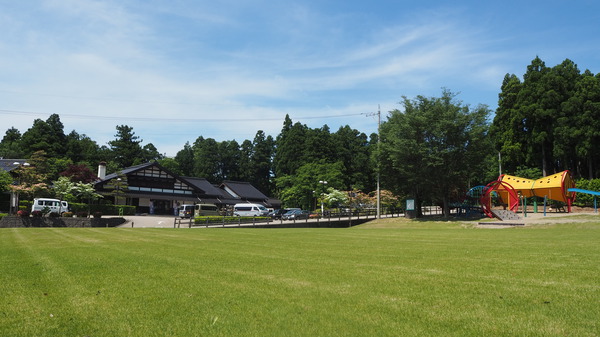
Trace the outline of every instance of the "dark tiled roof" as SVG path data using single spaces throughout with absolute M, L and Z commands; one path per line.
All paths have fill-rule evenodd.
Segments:
M 221 197 L 222 195 L 221 191 L 212 184 L 207 180 L 205 178 L 187 177 L 180 177 L 195 187 L 203 191 L 204 191 L 204 193 L 208 195 L 217 197 Z
M 221 186 L 228 188 L 234 193 L 242 199 L 261 200 L 266 200 L 269 198 L 261 192 L 248 182 L 228 181 L 224 181 Z
M 0 159 L 0 169 L 9 172 L 15 169 L 26 162 L 28 160 L 24 159 Z
M 152 166 L 156 164 L 155 162 L 151 162 L 147 163 L 134 166 L 129 167 L 117 172 L 106 175 L 105 179 L 103 179 L 104 181 L 113 179 L 118 177 L 119 175 L 124 174 L 126 175 L 133 172 Z

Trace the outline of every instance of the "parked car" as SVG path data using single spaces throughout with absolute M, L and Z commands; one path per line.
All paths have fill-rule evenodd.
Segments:
M 309 215 L 309 211 L 297 210 L 291 210 L 286 213 L 282 215 L 282 219 L 285 220 L 291 220 L 308 219 Z
M 42 212 L 46 210 L 51 213 L 56 213 L 61 214 L 65 212 L 69 212 L 69 206 L 67 201 L 61 201 L 57 199 L 43 198 L 36 198 L 33 202 L 31 212 L 38 211 L 42 211 Z
M 275 209 L 274 211 L 270 213 L 271 218 L 274 219 L 281 219 L 283 215 L 284 214 L 290 211 L 288 210 L 290 209 Z
M 234 205 L 234 209 L 233 216 L 267 216 L 269 211 L 262 205 L 258 204 L 244 203 Z
M 190 218 L 192 217 L 194 213 L 194 209 L 195 205 L 191 204 L 184 204 L 179 207 L 179 211 L 178 213 L 179 217 L 184 218 Z

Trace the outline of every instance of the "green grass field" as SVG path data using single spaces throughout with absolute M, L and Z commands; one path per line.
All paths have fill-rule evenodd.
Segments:
M 36 228 L 0 230 L 0 336 L 599 336 L 600 331 L 600 224 L 592 222 L 503 229 L 480 229 L 459 223 L 396 220 L 344 229 L 202 229 Z

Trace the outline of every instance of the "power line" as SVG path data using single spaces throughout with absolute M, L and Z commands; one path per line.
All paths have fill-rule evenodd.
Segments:
M 276 121 L 280 121 L 281 118 L 210 118 L 190 118 L 186 117 L 172 118 L 146 117 L 135 117 L 113 116 L 84 115 L 82 114 L 57 114 L 62 118 L 84 119 L 107 120 L 116 120 L 114 119 L 130 121 L 153 122 L 183 122 L 187 123 L 192 122 L 253 122 Z M 53 113 L 47 113 L 27 111 L 0 109 L 0 114 L 4 114 L 38 116 L 48 116 Z M 291 118 L 296 120 L 311 119 L 321 119 L 338 118 L 362 115 L 361 113 L 355 113 L 353 114 L 332 115 L 316 116 L 307 116 Z

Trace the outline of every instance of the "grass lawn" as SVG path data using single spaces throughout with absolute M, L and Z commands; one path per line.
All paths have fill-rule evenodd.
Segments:
M 343 229 L 196 229 L 44 228 L 0 229 L 0 336 L 599 336 L 600 329 L 600 225 L 594 217 L 592 222 L 503 229 L 478 229 L 459 223 L 395 220 Z

